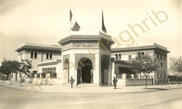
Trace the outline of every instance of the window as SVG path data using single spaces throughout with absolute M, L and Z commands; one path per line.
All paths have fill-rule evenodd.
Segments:
M 119 59 L 121 59 L 121 54 L 119 54 Z
M 34 53 L 34 58 L 37 59 L 37 52 Z
M 52 59 L 52 53 L 50 53 L 50 59 Z
M 47 52 L 46 57 L 46 59 L 49 59 L 49 54 Z
M 37 59 L 37 52 L 31 52 L 30 54 L 30 58 L 33 59 Z
M 137 54 L 139 58 L 141 55 L 141 53 L 139 52 Z
M 115 58 L 118 59 L 118 54 L 115 54 Z
M 44 68 L 42 69 L 43 73 L 42 74 L 42 78 L 46 78 L 46 75 L 47 73 L 50 74 L 50 78 L 57 78 L 56 68 L 55 67 L 52 67 L 48 68 Z
M 33 57 L 33 52 L 31 52 L 31 60 Z
M 129 54 L 128 59 L 131 60 L 131 55 L 130 56 Z
M 46 59 L 52 59 L 52 53 L 46 53 Z
M 56 71 L 56 68 L 54 68 L 53 71 Z

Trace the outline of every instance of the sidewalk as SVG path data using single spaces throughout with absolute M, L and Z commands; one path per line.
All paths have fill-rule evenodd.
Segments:
M 83 85 L 75 86 L 75 87 L 71 89 L 69 85 L 52 85 L 44 86 L 28 84 L 23 83 L 21 87 L 19 83 L 14 83 L 10 84 L 7 80 L 5 83 L 1 82 L 0 83 L 2 85 L 6 87 L 11 87 L 15 88 L 20 89 L 31 91 L 42 92 L 48 92 L 71 93 L 84 93 L 82 94 L 91 93 L 99 93 L 103 94 L 110 93 L 139 93 L 155 91 L 169 90 L 178 88 L 182 88 L 182 84 L 170 85 L 160 85 L 148 86 L 148 89 L 145 89 L 145 86 L 130 86 L 124 87 L 118 86 L 117 89 L 114 89 L 113 86 L 106 86 L 102 87 L 93 85 Z

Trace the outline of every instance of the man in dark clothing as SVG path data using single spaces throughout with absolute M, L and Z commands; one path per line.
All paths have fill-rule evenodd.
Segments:
M 114 77 L 113 79 L 114 89 L 116 89 L 117 83 L 118 80 Z
M 71 76 L 70 81 L 69 79 L 71 86 L 71 88 L 73 88 L 73 84 L 75 80 L 71 77 L 73 76 Z

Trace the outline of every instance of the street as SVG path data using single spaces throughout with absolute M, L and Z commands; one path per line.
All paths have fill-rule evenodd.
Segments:
M 107 94 L 87 93 L 83 94 L 79 93 L 63 93 L 55 92 L 57 93 L 47 92 L 41 92 L 43 93 L 38 92 L 24 91 L 26 90 L 12 88 L 0 85 L 0 109 L 155 109 L 181 109 L 182 105 L 182 90 L 181 88 L 170 90 L 164 90 L 152 92 L 130 93 L 113 93 Z M 116 89 L 119 90 L 121 89 Z

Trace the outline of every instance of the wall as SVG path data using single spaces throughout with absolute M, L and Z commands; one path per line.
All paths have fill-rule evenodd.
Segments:
M 144 79 L 132 79 L 126 78 L 128 79 L 118 79 L 118 83 L 116 83 L 120 86 L 144 86 L 146 84 L 146 80 Z M 152 79 L 148 79 L 147 82 L 148 85 L 152 85 Z
M 26 59 L 31 61 L 32 65 L 32 69 L 29 71 L 38 71 L 38 64 L 41 62 L 46 61 L 51 59 L 46 59 L 46 53 L 38 52 L 37 53 L 37 58 L 36 59 L 32 58 L 31 57 L 31 51 L 26 51 L 24 50 L 18 53 L 18 59 L 20 62 L 23 58 L 24 61 Z M 53 53 L 52 54 L 52 59 L 50 60 L 54 60 L 61 59 L 61 54 Z M 48 51 L 47 53 L 49 53 Z
M 127 60 L 129 60 L 129 56 L 130 54 L 132 59 L 133 58 L 137 55 L 138 52 L 144 52 L 144 53 L 149 55 L 151 56 L 155 56 L 158 60 L 160 67 L 159 65 L 159 69 L 158 72 L 153 72 L 151 76 L 152 77 L 154 78 L 154 84 L 161 84 L 161 83 L 163 84 L 166 79 L 167 81 L 167 53 L 159 49 L 153 49 L 149 50 L 145 50 L 131 51 L 112 52 L 111 56 L 115 58 L 116 58 L 115 55 L 116 54 L 118 54 L 118 57 L 120 53 L 121 55 L 121 60 L 129 61 Z M 164 58 L 165 55 L 165 60 Z M 157 58 L 158 57 L 160 58 Z
M 127 79 L 126 82 L 126 86 L 142 86 L 146 84 L 146 79 Z M 152 79 L 148 79 L 147 82 L 148 85 L 152 85 Z
M 117 55 L 121 54 L 121 60 L 123 60 L 128 61 L 129 59 L 129 55 L 131 55 L 131 58 L 135 58 L 138 52 L 143 52 L 151 56 L 154 56 L 154 50 L 140 50 L 136 51 L 126 51 L 116 52 L 112 52 L 111 55 L 113 57 L 115 57 L 115 54 L 119 54 Z

